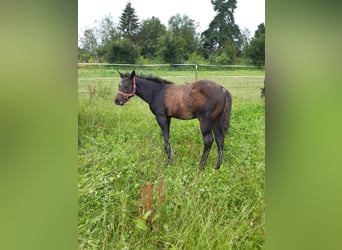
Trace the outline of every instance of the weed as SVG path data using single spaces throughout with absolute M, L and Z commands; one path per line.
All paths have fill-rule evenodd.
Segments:
M 139 217 L 139 218 L 145 220 L 146 224 L 152 227 L 152 223 L 153 201 L 154 200 L 153 195 L 153 188 L 152 179 L 147 183 L 149 184 L 142 185 L 141 189 L 140 194 L 141 199 L 138 201 Z
M 147 184 L 142 184 L 140 192 L 140 198 L 138 201 L 138 207 L 139 217 L 136 221 L 137 228 L 145 230 L 147 229 L 145 226 L 146 224 L 151 230 L 153 227 L 152 223 L 158 219 L 162 218 L 162 208 L 164 201 L 164 183 L 161 175 L 160 174 L 159 184 L 155 192 L 154 190 L 154 186 L 152 182 L 152 177 Z M 158 196 L 157 197 L 157 203 L 158 204 L 154 205 L 154 195 Z M 145 225 L 141 224 L 144 222 Z

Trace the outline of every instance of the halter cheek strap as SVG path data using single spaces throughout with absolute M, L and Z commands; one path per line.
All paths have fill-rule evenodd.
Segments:
M 120 94 L 127 100 L 131 97 L 135 95 L 136 91 L 136 80 L 134 76 L 133 81 L 133 92 L 129 93 L 125 93 L 121 91 L 118 91 L 119 95 Z

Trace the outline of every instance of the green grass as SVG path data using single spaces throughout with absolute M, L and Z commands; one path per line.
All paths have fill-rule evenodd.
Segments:
M 259 97 L 264 78 L 239 78 L 219 77 L 213 72 L 207 72 L 208 79 L 216 81 L 229 89 L 233 97 L 233 105 L 230 130 L 226 138 L 223 163 L 219 171 L 214 170 L 217 153 L 214 143 L 204 171 L 200 173 L 198 166 L 203 146 L 198 120 L 183 121 L 172 119 L 170 136 L 174 157 L 172 166 L 164 166 L 167 160 L 164 150 L 164 144 L 161 132 L 147 104 L 137 97 L 130 100 L 124 107 L 116 106 L 113 102 L 119 78 L 99 80 L 79 80 L 79 130 L 82 143 L 79 147 L 78 163 L 79 211 L 79 249 L 263 249 L 265 244 L 264 225 L 265 227 L 264 180 L 265 164 L 264 137 L 265 133 L 264 100 Z M 153 195 L 152 212 L 141 211 L 142 193 L 142 186 L 146 185 L 152 180 L 150 195 Z M 177 83 L 192 82 L 192 76 L 180 78 L 171 76 L 170 72 L 157 72 L 157 76 L 166 76 Z M 90 96 L 88 92 L 88 85 L 95 87 L 96 91 Z M 163 202 L 158 202 L 158 197 L 161 193 L 165 196 Z

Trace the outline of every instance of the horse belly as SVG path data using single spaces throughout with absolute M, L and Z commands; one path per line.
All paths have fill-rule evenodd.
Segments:
M 170 87 L 166 90 L 165 97 L 165 105 L 167 109 L 167 115 L 173 117 L 186 120 L 195 118 L 196 116 L 193 111 L 192 104 L 191 86 L 186 85 L 184 86 L 168 86 Z

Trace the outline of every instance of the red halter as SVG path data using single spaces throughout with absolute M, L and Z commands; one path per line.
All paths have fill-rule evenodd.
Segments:
M 133 92 L 131 93 L 124 93 L 120 91 L 117 92 L 120 94 L 127 100 L 131 97 L 135 95 L 136 91 L 136 80 L 134 76 L 133 81 Z

